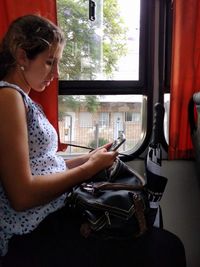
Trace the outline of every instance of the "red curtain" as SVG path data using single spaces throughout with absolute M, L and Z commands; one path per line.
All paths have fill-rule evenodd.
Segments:
M 200 91 L 200 0 L 189 0 L 185 1 L 181 0 L 173 0 L 173 13 L 174 11 L 173 21 L 172 56 L 171 87 L 170 114 L 169 144 L 169 159 L 187 159 L 193 157 L 193 149 L 190 132 L 188 117 L 188 107 L 189 101 L 194 92 Z
M 55 23 L 57 22 L 56 5 L 56 0 L 28 0 L 24 1 L 20 0 L 1 0 L 0 3 L 0 37 L 3 36 L 12 20 L 20 16 L 27 14 L 39 14 L 49 19 Z M 44 92 L 40 93 L 32 92 L 30 95 L 34 100 L 41 104 L 49 120 L 58 132 L 58 103 L 57 99 L 58 93 L 58 80 L 54 80 L 52 83 Z

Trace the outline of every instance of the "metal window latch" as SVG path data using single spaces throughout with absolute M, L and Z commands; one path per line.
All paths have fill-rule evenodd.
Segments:
M 94 21 L 95 19 L 95 5 L 96 5 L 94 1 L 90 0 L 89 1 L 89 20 Z

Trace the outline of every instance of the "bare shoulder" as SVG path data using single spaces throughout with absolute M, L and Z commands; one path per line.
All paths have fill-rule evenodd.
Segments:
M 23 110 L 24 108 L 22 96 L 20 92 L 12 88 L 7 87 L 5 88 L 1 88 L 0 91 L 0 111 L 4 111 L 3 110 L 6 112 L 7 111 L 13 111 L 13 112 L 18 110 L 22 108 Z M 4 112 L 3 113 L 1 112 L 2 115 L 5 115 Z
M 19 91 L 13 88 L 7 87 L 2 87 L 4 88 L 0 88 L 0 101 L 3 101 L 8 100 L 9 102 L 9 99 L 12 100 L 16 99 L 16 101 L 22 98 L 22 97 Z
M 26 123 L 26 107 L 25 107 L 21 93 L 11 88 L 4 88 L 0 89 L 0 123 L 1 127 L 0 132 L 0 136 L 1 138 L 3 134 L 5 139 L 9 134 L 10 138 L 14 132 L 16 136 L 17 132 L 17 129 L 21 129 L 23 130 L 24 125 L 22 125 Z M 15 131 L 12 130 L 15 129 Z

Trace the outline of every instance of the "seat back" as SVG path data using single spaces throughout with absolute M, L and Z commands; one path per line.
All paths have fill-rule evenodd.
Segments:
M 196 168 L 199 175 L 200 173 L 200 92 L 196 93 L 195 93 L 190 100 L 188 108 L 188 115 L 190 127 L 192 141 L 194 149 L 194 153 L 196 164 Z

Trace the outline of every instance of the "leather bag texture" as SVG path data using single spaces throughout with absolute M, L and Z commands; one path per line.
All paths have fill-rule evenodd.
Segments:
M 119 159 L 118 157 L 113 166 L 99 173 L 86 182 L 74 187 L 67 197 L 66 201 L 66 205 L 77 213 L 81 215 L 81 221 L 82 221 L 80 230 L 82 235 L 87 238 L 90 235 L 105 239 L 122 239 L 135 238 L 140 236 L 146 232 L 148 228 L 148 215 L 150 211 L 148 197 L 146 189 L 146 184 L 144 178 Z

